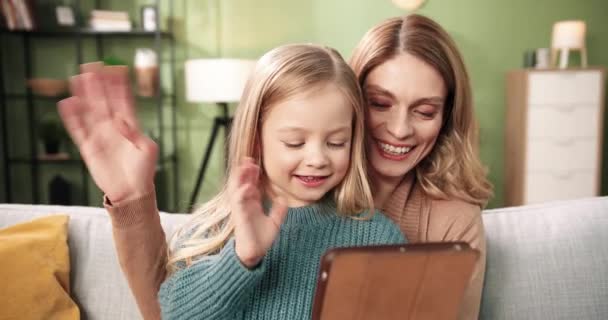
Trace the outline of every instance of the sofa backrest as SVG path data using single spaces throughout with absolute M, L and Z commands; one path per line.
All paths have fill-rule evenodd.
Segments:
M 110 220 L 104 208 L 65 206 L 22 205 L 2 204 L 0 208 L 0 228 L 52 214 L 66 214 L 70 215 L 68 240 L 70 251 L 72 297 L 80 307 L 82 320 L 128 320 L 141 318 L 134 299 L 130 292 L 127 282 L 121 272 L 115 251 Z M 168 237 L 180 221 L 184 220 L 188 216 L 181 214 L 171 215 L 162 213 L 161 220 Z
M 480 318 L 497 320 L 504 319 L 608 319 L 608 197 L 602 197 L 549 203 L 529 206 L 489 210 L 485 211 L 483 216 L 488 248 L 486 273 Z
M 483 219 L 486 230 L 488 249 L 486 274 L 480 319 L 608 319 L 608 197 L 604 197 L 484 211 Z M 1 204 L 0 209 L 0 228 L 51 214 L 70 214 L 69 241 L 72 270 L 71 275 L 72 295 L 81 308 L 82 319 L 139 319 L 140 315 L 120 268 L 116 257 L 109 218 L 103 208 L 19 205 Z M 187 219 L 187 215 L 161 213 L 161 220 L 167 235 L 171 234 L 177 225 Z

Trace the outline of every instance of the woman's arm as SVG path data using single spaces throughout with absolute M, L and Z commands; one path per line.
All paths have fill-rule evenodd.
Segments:
M 81 74 L 71 77 L 70 86 L 72 96 L 59 102 L 58 109 L 63 123 L 77 147 L 95 183 L 105 194 L 104 204 L 112 217 L 113 231 L 120 264 L 128 280 L 144 319 L 160 319 L 160 313 L 156 296 L 160 283 L 164 278 L 164 271 L 166 244 L 157 209 L 153 183 L 158 155 L 158 147 L 155 142 L 143 134 L 137 120 L 133 96 L 130 84 L 128 66 L 105 66 L 100 61 L 81 65 Z M 113 205 L 108 199 L 114 200 Z
M 152 319 L 161 319 L 159 302 L 157 297 L 160 286 L 166 276 L 167 248 L 165 234 L 161 226 L 154 190 L 134 200 L 113 204 L 104 196 L 104 205 L 110 215 L 112 222 L 114 240 L 119 262 L 143 318 L 147 320 Z
M 463 241 L 469 244 L 472 248 L 480 251 L 480 256 L 475 267 L 468 287 L 465 292 L 461 309 L 459 319 L 478 319 L 485 272 L 486 258 L 486 247 L 485 234 L 481 214 L 481 210 L 478 206 L 457 200 L 449 201 L 433 201 L 428 221 L 428 228 L 425 233 L 421 234 L 423 241 Z

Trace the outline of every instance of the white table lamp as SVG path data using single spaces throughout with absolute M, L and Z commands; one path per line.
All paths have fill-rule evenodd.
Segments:
M 215 103 L 222 109 L 223 113 L 222 117 L 215 117 L 209 142 L 200 165 L 197 180 L 190 201 L 190 208 L 194 205 L 209 162 L 210 158 L 220 127 L 224 127 L 225 141 L 227 141 L 230 125 L 232 120 L 228 111 L 228 103 L 239 101 L 243 92 L 246 82 L 255 65 L 256 60 L 232 59 L 219 58 L 215 59 L 196 59 L 185 61 L 186 95 L 186 100 L 190 102 L 209 103 Z
M 393 4 L 394 4 L 399 8 L 409 11 L 413 11 L 418 9 L 424 4 L 426 0 L 392 0 Z
M 239 101 L 248 77 L 255 65 L 255 60 L 233 59 L 199 59 L 189 60 L 185 62 L 186 91 L 186 99 L 190 102 L 225 103 Z
M 559 21 L 554 24 L 552 34 L 552 64 L 555 65 L 556 59 L 559 52 L 560 58 L 559 67 L 562 69 L 566 68 L 568 63 L 568 55 L 570 50 L 580 50 L 582 67 L 587 67 L 587 59 L 585 39 L 586 29 L 586 25 L 584 21 L 576 20 L 571 20 L 569 21 Z

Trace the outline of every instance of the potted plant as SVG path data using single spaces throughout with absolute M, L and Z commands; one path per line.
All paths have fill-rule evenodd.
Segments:
M 42 141 L 44 148 L 45 154 L 55 154 L 59 153 L 60 146 L 62 141 L 67 137 L 67 135 L 62 125 L 56 121 L 48 119 L 41 122 L 38 132 L 39 136 Z

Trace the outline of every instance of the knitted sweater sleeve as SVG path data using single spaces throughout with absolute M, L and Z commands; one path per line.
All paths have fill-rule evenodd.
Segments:
M 153 320 L 160 319 L 160 308 L 158 303 L 157 294 L 160 286 L 166 276 L 167 248 L 165 234 L 162 228 L 156 202 L 155 191 L 151 192 L 137 199 L 119 203 L 112 203 L 104 196 L 104 205 L 111 218 L 114 241 L 120 266 L 138 306 L 140 312 L 144 320 Z
M 242 264 L 235 252 L 234 239 L 231 239 L 217 255 L 211 256 L 196 262 L 192 265 L 176 272 L 162 284 L 159 293 L 159 298 L 161 309 L 162 319 L 189 319 L 193 318 L 208 319 L 232 319 L 243 307 L 244 303 L 251 294 L 256 285 L 260 282 L 264 273 L 266 264 L 264 260 L 255 269 L 249 269 Z

